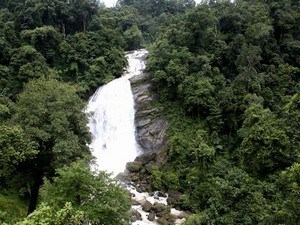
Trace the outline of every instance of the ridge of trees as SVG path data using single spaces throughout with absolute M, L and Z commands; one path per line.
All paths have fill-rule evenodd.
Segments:
M 126 62 L 124 50 L 131 50 L 143 47 L 155 39 L 160 29 L 172 19 L 173 15 L 193 6 L 192 2 L 162 1 L 158 5 L 151 1 L 144 1 L 146 8 L 141 6 L 138 1 L 132 2 L 120 2 L 121 6 L 114 8 L 106 8 L 96 0 L 2 0 L 0 4 L 0 162 L 0 224 L 80 224 L 84 223 L 103 224 L 127 224 L 129 220 L 129 207 L 128 196 L 107 175 L 90 173 L 88 165 L 94 162 L 87 146 L 91 138 L 86 126 L 87 118 L 83 111 L 85 105 L 83 99 L 87 99 L 98 87 L 122 75 Z M 61 182 L 67 182 L 68 176 L 78 176 L 77 190 L 67 190 L 60 186 Z M 49 201 L 45 198 L 41 198 L 41 189 L 51 195 L 55 201 Z M 79 192 L 75 199 L 70 198 L 73 192 Z M 91 194 L 99 197 L 95 199 L 88 199 Z M 89 187 L 80 184 L 83 182 L 90 183 Z M 101 195 L 102 191 L 107 193 L 107 197 Z M 25 210 L 30 215 L 22 221 L 26 215 Z M 59 193 L 54 191 L 61 188 Z
M 186 225 L 215 224 L 278 224 L 297 225 L 299 221 L 300 127 L 299 94 L 300 62 L 300 1 L 290 0 L 247 1 L 239 0 L 232 2 L 226 0 L 204 1 L 197 8 L 192 0 L 179 0 L 120 0 L 116 8 L 107 9 L 95 0 L 2 0 L 0 7 L 0 224 L 81 224 L 91 222 L 95 224 L 127 224 L 129 208 L 128 197 L 106 174 L 90 172 L 88 167 L 92 160 L 87 145 L 90 140 L 83 111 L 84 101 L 97 87 L 121 75 L 126 64 L 123 50 L 131 50 L 149 45 L 150 52 L 147 69 L 151 73 L 154 90 L 159 96 L 159 102 L 165 109 L 165 116 L 170 120 L 168 155 L 167 164 L 152 171 L 153 188 L 172 189 L 183 193 L 178 206 L 193 213 L 187 221 Z M 26 219 L 25 204 L 30 214 Z M 91 193 L 99 198 L 89 198 Z
M 174 189 L 183 193 L 179 206 L 196 213 L 187 220 L 186 224 L 287 224 L 295 225 L 299 223 L 299 178 L 300 142 L 299 123 L 300 45 L 300 11 L 299 2 L 290 0 L 250 1 L 237 0 L 233 2 L 227 1 L 209 1 L 189 10 L 184 14 L 176 15 L 173 20 L 160 34 L 154 45 L 150 48 L 150 52 L 147 69 L 151 74 L 154 88 L 170 122 L 169 135 L 168 162 L 160 171 L 154 171 L 153 177 L 156 188 Z

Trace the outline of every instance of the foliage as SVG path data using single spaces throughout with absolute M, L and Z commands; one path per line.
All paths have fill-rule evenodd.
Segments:
M 57 211 L 45 204 L 42 204 L 37 210 L 30 214 L 27 218 L 20 222 L 16 223 L 18 225 L 38 225 L 42 224 L 49 225 L 78 225 L 82 224 L 83 214 L 83 212 L 76 210 L 73 208 L 71 203 L 67 202 L 64 206 L 64 207 Z
M 126 224 L 129 219 L 129 215 L 128 213 L 130 206 L 129 195 L 105 173 L 100 171 L 100 172 L 96 174 L 91 172 L 89 167 L 83 162 L 75 162 L 70 167 L 66 167 L 57 170 L 58 177 L 54 178 L 53 182 L 46 181 L 42 189 L 42 202 L 50 206 L 55 210 L 63 209 L 64 205 L 70 202 L 75 210 L 81 211 L 84 216 L 86 222 L 93 224 Z
M 297 206 L 297 166 L 299 162 L 299 68 L 297 48 L 300 36 L 299 28 L 294 26 L 299 20 L 299 4 L 295 1 L 246 1 L 240 0 L 233 3 L 229 1 L 205 1 L 200 5 L 172 18 L 151 47 L 146 71 L 151 73 L 153 88 L 158 94 L 160 102 L 169 121 L 168 163 L 154 173 L 154 182 L 158 182 L 163 189 L 176 189 L 182 192 L 181 206 L 196 213 L 187 220 L 186 224 L 297 224 L 298 214 L 295 210 Z
M 168 161 L 162 168 L 153 167 L 150 178 L 155 188 L 174 189 L 182 192 L 181 207 L 196 213 L 188 219 L 186 224 L 298 224 L 300 124 L 299 110 L 300 44 L 300 1 L 291 0 L 245 1 L 204 1 L 196 7 L 193 0 L 138 0 L 121 0 L 116 8 L 107 9 L 94 0 L 54 1 L 30 0 L 6 0 L 0 2 L 0 136 L 1 165 L 0 193 L 14 190 L 21 194 L 25 203 L 30 199 L 29 212 L 34 210 L 43 178 L 47 177 L 44 201 L 32 215 L 19 223 L 32 224 L 43 222 L 50 224 L 75 224 L 88 218 L 105 225 L 105 217 L 112 224 L 123 224 L 127 219 L 127 201 L 117 203 L 114 195 L 126 200 L 124 193 L 104 174 L 92 174 L 80 163 L 65 167 L 90 154 L 86 145 L 89 140 L 85 118 L 82 112 L 84 105 L 78 95 L 86 98 L 99 86 L 121 75 L 126 64 L 123 49 L 131 50 L 151 44 L 147 68 L 151 75 L 154 90 L 169 122 Z M 0 221 L 15 224 L 19 216 L 11 216 L 17 210 L 1 206 Z M 109 199 L 99 193 L 104 190 L 108 192 Z M 100 198 L 91 198 L 91 193 L 96 194 Z M 24 210 L 23 204 L 13 200 Z M 86 182 L 89 186 L 79 182 Z
M 0 223 L 3 224 L 16 224 L 21 218 L 25 217 L 27 212 L 27 208 L 26 204 L 22 201 L 16 193 L 4 193 L 0 195 Z
M 17 165 L 24 161 L 34 157 L 36 153 L 37 155 L 36 147 L 33 142 L 29 140 L 22 128 L 18 126 L 14 126 L 0 125 L 0 131 L 1 129 L 0 138 L 0 178 L 11 176 L 15 170 Z
M 26 168 L 22 173 L 31 174 L 33 181 L 31 185 L 31 200 L 29 208 L 29 212 L 35 209 L 36 202 L 38 197 L 38 191 L 44 176 L 52 178 L 55 169 L 71 163 L 78 158 L 86 157 L 90 155 L 87 145 L 90 139 L 90 136 L 86 126 L 87 122 L 86 115 L 82 111 L 84 104 L 77 94 L 76 87 L 65 83 L 61 83 L 53 79 L 40 79 L 31 81 L 26 84 L 23 92 L 18 96 L 18 100 L 14 107 L 15 113 L 12 120 L 19 124 L 24 130 L 36 147 L 38 151 L 34 160 L 28 160 Z

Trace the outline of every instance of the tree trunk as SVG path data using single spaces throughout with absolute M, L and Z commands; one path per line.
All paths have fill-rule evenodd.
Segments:
M 83 31 L 85 35 L 86 33 L 86 17 L 84 14 L 83 19 Z
M 36 208 L 37 202 L 38 200 L 39 190 L 43 182 L 43 174 L 42 172 L 38 172 L 35 176 L 34 178 L 34 182 L 32 186 L 31 185 L 30 194 L 30 200 L 28 210 L 28 215 L 33 212 Z
M 66 33 L 65 23 L 62 23 L 62 30 L 63 36 L 65 39 Z

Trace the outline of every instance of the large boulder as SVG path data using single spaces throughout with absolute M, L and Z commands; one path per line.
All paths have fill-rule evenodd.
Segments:
M 156 154 L 152 152 L 153 153 L 149 152 L 136 157 L 134 161 L 138 163 L 140 163 L 144 165 L 147 164 L 155 159 Z
M 148 201 L 146 201 L 142 206 L 143 211 L 147 212 L 151 212 L 150 211 L 152 207 L 152 204 Z
M 142 216 L 141 215 L 137 210 L 133 209 L 131 212 L 131 217 L 130 218 L 131 222 L 134 222 L 138 220 L 142 220 Z
M 159 203 L 154 203 L 153 206 L 153 211 L 157 213 L 160 213 L 164 211 L 168 210 L 168 208 L 165 204 Z
M 129 172 L 133 173 L 137 173 L 143 169 L 143 166 L 141 162 L 129 162 L 126 164 L 126 168 Z
M 147 218 L 149 221 L 154 221 L 155 219 L 155 213 L 154 212 L 150 212 Z
M 167 201 L 168 205 L 174 205 L 172 206 L 178 205 L 179 202 L 182 194 L 179 192 L 175 190 L 169 190 L 168 192 L 168 196 Z

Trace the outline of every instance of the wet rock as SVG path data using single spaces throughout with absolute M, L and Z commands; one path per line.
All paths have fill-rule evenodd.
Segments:
M 131 177 L 131 179 L 133 182 L 137 182 L 139 180 L 139 176 L 135 174 L 134 173 Z
M 147 190 L 146 186 L 141 186 L 142 193 L 143 192 L 147 192 Z
M 147 200 L 146 199 L 145 197 L 139 196 L 141 197 L 138 196 L 134 198 L 134 202 L 135 200 L 138 204 L 139 202 L 139 205 L 141 205 L 145 204 Z
M 175 205 L 179 203 L 181 195 L 183 195 L 179 192 L 174 190 L 169 190 L 168 192 L 168 196 L 167 201 L 168 205 Z
M 151 173 L 152 169 L 153 165 L 154 167 L 154 163 L 152 160 L 151 162 L 145 165 L 144 167 L 147 173 Z
M 136 186 L 136 191 L 140 193 L 142 193 L 143 192 L 140 186 L 138 186 L 137 188 Z
M 162 197 L 167 197 L 167 196 L 164 192 L 160 191 L 158 191 L 157 196 Z
M 140 127 L 142 128 L 137 127 L 137 140 L 144 152 L 157 152 L 160 148 L 165 148 L 167 141 L 166 135 L 166 131 L 168 126 L 167 120 L 163 118 L 153 118 L 151 119 L 151 123 L 148 124 L 148 126 Z M 138 122 L 138 117 L 137 120 Z
M 143 159 L 143 164 L 147 164 L 151 161 L 155 161 L 159 165 L 163 164 L 167 160 L 166 155 L 161 153 L 166 152 L 167 144 L 166 131 L 168 127 L 168 123 L 166 119 L 160 115 L 161 109 L 151 105 L 152 102 L 156 99 L 156 95 L 151 91 L 151 79 L 149 74 L 144 73 L 130 79 L 131 85 L 132 90 L 134 98 L 136 111 L 135 115 L 136 131 L 137 133 L 136 138 L 138 142 L 142 149 L 143 153 L 156 153 L 160 152 L 159 157 L 157 154 L 151 155 L 147 155 L 147 157 Z
M 168 211 L 168 207 L 165 205 L 161 203 L 154 203 L 153 206 L 153 210 L 155 213 L 159 213 L 164 211 Z
M 134 162 L 129 162 L 126 164 L 126 168 L 129 172 L 134 173 L 136 173 L 143 169 L 143 166 L 141 162 L 136 161 Z
M 132 199 L 131 201 L 132 205 L 140 205 L 140 202 L 136 201 L 138 200 Z
M 160 218 L 158 219 L 157 220 L 158 224 L 163 225 L 174 225 L 175 219 L 167 218 Z
M 150 123 L 151 121 L 151 119 L 150 118 L 143 120 L 139 120 L 136 124 L 137 127 L 142 127 Z
M 180 211 L 175 209 L 171 209 L 171 215 L 177 219 L 181 219 L 186 218 L 190 215 L 189 214 L 183 211 Z
M 150 213 L 147 218 L 149 221 L 154 221 L 155 219 L 155 213 L 154 212 L 150 212 Z
M 137 157 L 136 157 L 134 161 L 137 163 L 141 163 L 143 165 L 147 164 L 153 160 L 155 159 L 155 153 L 147 152 L 149 153 L 145 153 Z
M 132 210 L 131 214 L 131 218 L 130 218 L 132 223 L 133 222 L 134 222 L 138 220 L 142 220 L 142 217 L 140 213 L 136 210 Z
M 142 206 L 143 211 L 148 212 L 151 210 L 152 206 L 152 204 L 148 201 L 146 199 L 146 201 Z

